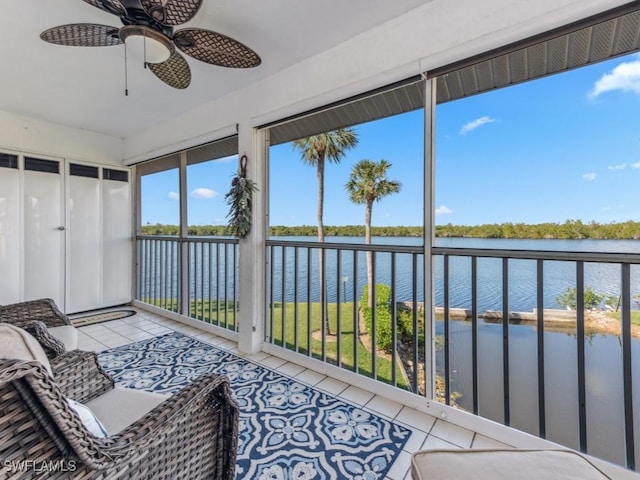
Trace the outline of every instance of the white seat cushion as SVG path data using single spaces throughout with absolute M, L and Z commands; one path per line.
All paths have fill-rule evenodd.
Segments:
M 416 452 L 412 455 L 412 479 L 417 480 L 449 479 L 454 480 L 497 480 L 508 479 L 529 480 L 602 480 L 610 478 L 597 468 L 585 458 L 576 452 L 560 450 L 536 450 L 497 449 L 493 450 L 427 450 Z
M 91 433 L 97 437 L 103 438 L 108 436 L 108 433 L 106 429 L 91 409 L 85 405 L 71 399 L 67 399 L 70 406 L 78 415 L 84 425 Z
M 51 335 L 63 343 L 65 347 L 66 351 L 69 351 L 77 349 L 78 343 L 78 332 L 75 326 L 69 325 L 61 325 L 63 326 L 49 327 L 48 326 L 47 330 Z
M 149 392 L 119 387 L 115 388 L 88 402 L 86 404 L 94 413 L 105 427 L 109 435 L 113 435 L 121 431 L 142 417 L 170 396 Z
M 0 358 L 5 359 L 15 359 L 27 361 L 36 361 L 42 363 L 51 375 L 52 373 L 51 367 L 45 352 L 39 342 L 30 334 L 26 331 L 13 325 L 5 323 L 0 323 Z

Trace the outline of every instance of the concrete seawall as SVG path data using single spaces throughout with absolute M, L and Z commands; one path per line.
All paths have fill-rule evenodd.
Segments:
M 543 314 L 545 321 L 564 322 L 575 322 L 577 318 L 576 311 L 557 309 L 544 309 Z M 535 323 L 538 319 L 538 313 L 536 308 L 529 312 L 509 311 L 509 321 L 512 323 Z M 477 313 L 478 318 L 481 318 L 488 322 L 498 321 L 502 321 L 503 315 L 503 311 L 491 310 Z M 457 308 L 449 308 L 449 318 L 458 319 L 472 319 L 472 313 L 471 309 Z M 444 307 L 435 307 L 436 318 L 440 319 L 444 318 Z M 411 310 L 412 306 L 410 302 L 399 302 L 399 308 Z M 424 303 L 418 302 L 417 306 L 420 313 L 424 311 Z
M 621 329 L 620 320 L 603 311 L 591 311 L 585 311 L 585 329 L 588 334 L 595 333 L 620 335 Z M 543 318 L 545 327 L 554 331 L 571 333 L 575 331 L 577 320 L 577 312 L 572 310 L 554 309 L 543 309 Z M 536 326 L 538 321 L 537 308 L 529 312 L 523 312 L 509 311 L 509 323 Z M 501 323 L 503 319 L 503 311 L 487 310 L 483 312 L 478 312 L 477 317 L 488 323 Z M 458 308 L 449 308 L 449 318 L 454 320 L 471 321 L 472 313 L 470 309 Z M 640 325 L 631 324 L 631 333 L 633 338 L 640 338 Z M 412 302 L 398 302 L 398 308 L 403 310 L 412 311 Z M 444 320 L 444 307 L 435 307 L 436 320 Z M 417 307 L 420 314 L 425 310 L 423 302 L 418 302 Z

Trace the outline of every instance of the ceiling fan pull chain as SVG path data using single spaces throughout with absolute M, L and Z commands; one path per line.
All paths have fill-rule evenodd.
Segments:
M 144 68 L 147 69 L 147 56 L 146 49 L 147 45 L 146 38 L 146 32 L 143 32 L 143 52 L 144 64 Z
M 127 47 L 125 42 L 124 49 L 124 63 L 125 83 L 125 96 L 128 96 L 128 71 L 127 62 L 128 64 L 127 57 Z

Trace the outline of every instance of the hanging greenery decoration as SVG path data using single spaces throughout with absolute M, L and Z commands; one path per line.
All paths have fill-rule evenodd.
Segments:
M 251 180 L 246 178 L 247 156 L 243 155 L 240 159 L 240 172 L 233 177 L 230 190 L 225 196 L 226 202 L 231 207 L 227 215 L 228 221 L 228 228 L 231 234 L 243 238 L 248 234 L 251 228 L 252 202 L 253 193 L 258 190 L 256 183 Z

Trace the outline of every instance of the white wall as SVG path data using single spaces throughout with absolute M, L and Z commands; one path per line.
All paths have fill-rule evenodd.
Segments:
M 95 163 L 106 165 L 121 165 L 123 153 L 123 139 L 79 129 L 63 126 L 0 110 L 0 151 L 12 151 L 29 154 L 50 156 Z
M 126 164 L 146 159 L 218 138 L 216 132 L 247 119 L 254 127 L 424 72 L 555 28 L 626 3 L 622 0 L 434 0 L 422 6 L 318 55 L 312 57 L 265 80 L 159 124 L 124 139 L 124 158 Z

